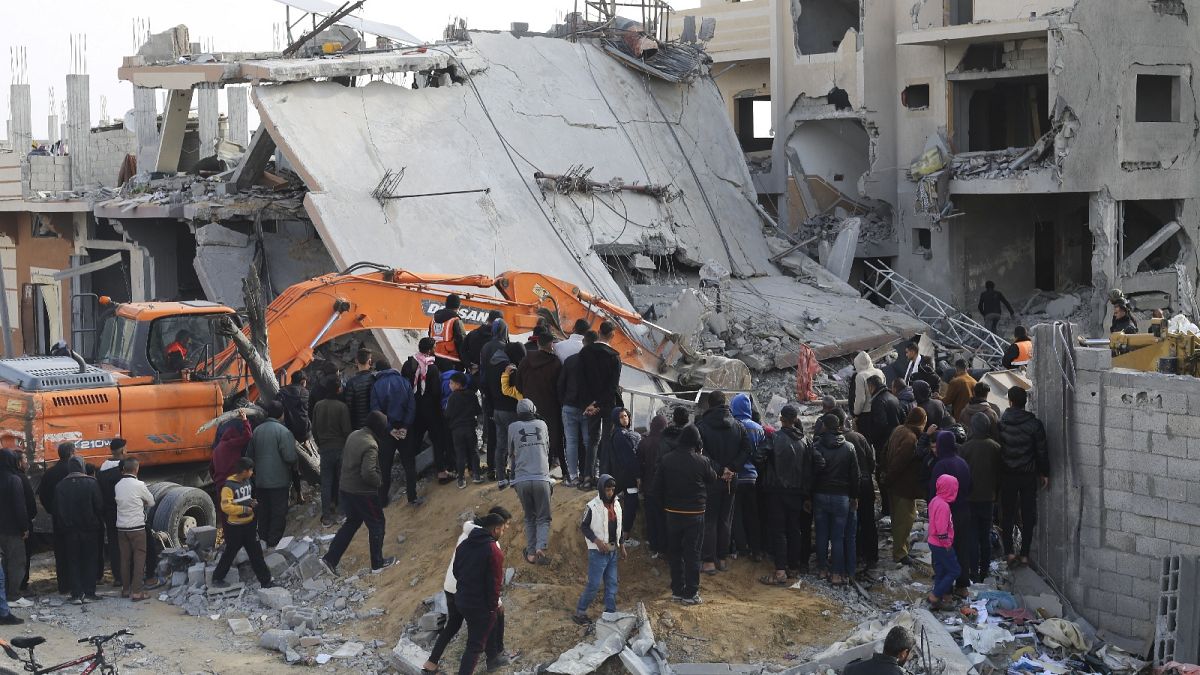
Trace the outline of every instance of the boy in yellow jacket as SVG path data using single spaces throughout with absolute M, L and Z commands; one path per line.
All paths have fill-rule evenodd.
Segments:
M 253 486 L 251 482 L 254 472 L 254 461 L 244 456 L 235 463 L 235 473 L 227 479 L 220 492 L 220 508 L 227 518 L 224 530 L 225 548 L 214 571 L 212 585 L 217 588 L 224 588 L 230 585 L 225 578 L 238 552 L 245 548 L 252 568 L 263 589 L 273 587 L 269 569 L 265 563 L 255 524 L 255 509 L 259 503 L 252 496 Z

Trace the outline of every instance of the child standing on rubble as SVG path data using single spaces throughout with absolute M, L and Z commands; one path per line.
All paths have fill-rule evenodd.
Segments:
M 934 584 L 928 599 L 931 609 L 935 610 L 943 608 L 943 599 L 949 595 L 960 572 L 960 565 L 954 550 L 954 538 L 955 534 L 951 510 L 951 506 L 956 500 L 959 487 L 958 479 L 949 474 L 943 474 L 936 479 L 936 495 L 929 503 L 928 513 L 929 517 L 927 541 L 931 552 L 934 569 Z M 939 432 L 948 436 L 951 432 Z

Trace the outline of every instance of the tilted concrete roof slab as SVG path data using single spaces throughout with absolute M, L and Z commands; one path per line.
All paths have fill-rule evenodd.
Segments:
M 354 77 L 423 70 L 444 67 L 449 59 L 448 54 L 438 51 L 407 50 L 370 53 L 358 53 L 301 59 L 278 58 L 242 62 L 239 67 L 243 79 L 279 82 L 291 82 L 331 77 Z

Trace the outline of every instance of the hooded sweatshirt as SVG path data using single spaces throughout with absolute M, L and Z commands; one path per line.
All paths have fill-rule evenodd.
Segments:
M 917 438 L 922 434 L 926 419 L 924 409 L 915 408 L 908 413 L 905 424 L 895 429 L 888 441 L 886 457 L 887 464 L 884 470 L 885 484 L 892 496 L 904 499 L 920 499 L 926 497 L 925 484 L 921 481 L 924 465 L 916 451 Z
M 370 409 L 384 412 L 387 416 L 392 430 L 411 427 L 415 416 L 415 400 L 410 382 L 397 370 L 391 368 L 377 373 L 370 395 Z
M 509 341 L 509 335 L 507 323 L 502 319 L 497 319 L 492 322 L 490 329 L 490 338 L 482 347 L 479 353 L 479 364 L 481 371 L 486 371 L 493 355 L 498 351 L 502 351 Z
M 642 486 L 640 491 L 646 496 L 654 496 L 653 489 L 654 477 L 657 470 L 660 456 L 665 450 L 664 430 L 668 428 L 668 420 L 662 415 L 655 415 L 651 420 L 648 434 L 642 438 L 637 448 L 637 454 L 640 467 Z
M 915 396 L 912 387 L 906 385 L 900 392 L 895 394 L 895 395 L 899 402 L 902 410 L 905 415 L 916 406 Z
M 960 449 L 961 458 L 969 465 L 972 482 L 972 486 L 967 497 L 968 502 L 994 502 L 997 495 L 997 478 L 1001 469 L 1000 457 L 1001 447 L 991 436 L 992 430 L 992 420 L 985 412 L 980 412 L 970 419 L 971 433 L 970 439 Z
M 814 483 L 813 492 L 821 494 L 845 495 L 852 499 L 857 499 L 861 477 L 856 453 L 851 443 L 847 442 L 842 434 L 827 431 L 820 434 L 814 445 L 815 452 L 821 456 L 825 467 L 820 470 Z
M 616 480 L 618 492 L 628 491 L 632 493 L 637 493 L 637 480 L 642 478 L 641 465 L 636 452 L 641 441 L 641 435 L 629 428 L 620 425 L 619 418 L 622 412 L 628 412 L 625 408 L 617 407 L 612 410 L 613 432 L 611 443 L 611 464 L 613 476 Z
M 701 435 L 705 453 L 717 467 L 735 472 L 741 471 L 751 454 L 751 445 L 750 436 L 739 422 L 735 419 L 729 406 L 723 405 L 710 408 L 703 413 L 695 424 Z
M 616 350 L 606 343 L 598 341 L 590 345 L 585 345 L 579 353 L 578 375 L 585 406 L 593 402 L 602 410 L 619 405 L 619 386 L 622 367 L 620 356 Z
M 547 424 L 536 416 L 536 407 L 530 399 L 523 399 L 516 404 L 517 421 L 512 423 L 508 429 L 508 440 L 511 456 L 513 484 L 530 481 L 552 482 L 549 472 L 549 451 L 548 444 L 549 434 Z
M 953 432 L 939 430 L 937 434 L 936 443 L 937 458 L 932 467 L 929 494 L 931 499 L 938 488 L 940 476 L 951 475 L 955 477 L 956 483 L 965 493 L 969 493 L 971 489 L 971 474 L 969 466 L 958 453 L 958 446 Z
M 517 399 L 504 393 L 502 378 L 507 367 L 512 362 L 505 347 L 492 352 L 485 371 L 485 382 L 487 386 L 488 398 L 495 410 L 515 412 L 517 408 Z
M 455 601 L 458 608 L 466 613 L 480 610 L 494 612 L 499 607 L 504 574 L 504 555 L 495 538 L 489 530 L 480 527 L 470 531 L 465 539 L 457 546 L 451 568 L 456 581 Z
M 929 520 L 927 541 L 929 545 L 949 549 L 953 547 L 955 533 L 951 511 L 952 505 L 956 500 L 959 488 L 957 479 L 953 475 L 945 474 L 940 476 L 936 484 L 936 496 L 930 501 L 928 511 Z
M 28 511 L 23 482 L 18 468 L 19 458 L 14 450 L 4 449 L 0 451 L 0 534 L 19 536 L 31 530 L 32 518 Z
M 921 380 L 913 381 L 912 387 L 917 405 L 926 411 L 927 417 L 926 429 L 931 425 L 940 423 L 946 415 L 946 409 L 942 402 L 932 398 L 931 389 L 928 383 Z
M 990 420 L 990 427 L 989 436 L 995 440 L 999 441 L 999 422 L 1001 413 L 998 408 L 989 402 L 984 398 L 973 397 L 957 417 L 957 421 L 966 427 L 970 427 L 973 417 L 978 413 L 984 413 Z
M 875 366 L 869 355 L 865 352 L 861 351 L 855 356 L 853 361 L 856 373 L 854 380 L 854 394 L 851 402 L 853 414 L 857 416 L 869 411 L 871 407 L 871 400 L 867 381 L 873 376 L 878 376 L 881 380 L 886 381 L 883 372 Z
M 558 415 L 561 404 L 558 391 L 558 384 L 563 364 L 554 353 L 545 351 L 539 349 L 529 353 L 522 361 L 510 378 L 510 383 L 518 389 L 524 397 L 532 400 L 538 409 L 549 415 Z
M 597 550 L 596 541 L 601 539 L 612 549 L 622 540 L 622 507 L 616 496 L 619 492 L 619 486 L 611 500 L 605 499 L 604 487 L 611 482 L 617 483 L 613 476 L 605 474 L 600 476 L 597 485 L 598 494 L 585 507 L 580 527 L 589 550 Z
M 757 482 L 758 470 L 754 462 L 765 442 L 765 432 L 762 426 L 752 419 L 752 410 L 751 399 L 747 394 L 739 393 L 732 398 L 730 405 L 730 409 L 735 419 L 739 421 L 749 437 L 751 448 L 750 456 L 738 472 L 737 482 L 741 484 L 753 484 Z

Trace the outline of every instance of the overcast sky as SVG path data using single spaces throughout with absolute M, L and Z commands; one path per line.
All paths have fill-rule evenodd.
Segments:
M 263 51 L 275 49 L 275 30 L 285 22 L 285 6 L 274 0 L 122 0 L 118 2 L 97 2 L 93 0 L 44 0 L 40 2 L 5 2 L 4 20 L 0 22 L 0 50 L 24 47 L 27 55 L 27 72 L 24 81 L 31 85 L 33 137 L 46 138 L 51 86 L 54 90 L 55 107 L 60 110 L 65 100 L 65 77 L 71 66 L 70 35 L 86 34 L 86 69 L 90 76 L 92 125 L 98 123 L 102 115 L 102 95 L 107 100 L 103 109 L 109 118 L 121 118 L 132 106 L 131 84 L 116 79 L 122 56 L 134 54 L 133 20 L 148 21 L 152 33 L 180 24 L 188 25 L 191 40 L 220 51 Z M 399 26 L 424 40 L 440 39 L 443 28 L 453 16 L 465 17 L 469 28 L 507 29 L 512 21 L 528 22 L 533 31 L 543 31 L 574 9 L 577 0 L 367 0 L 358 16 Z M 9 108 L 9 84 L 15 82 L 11 67 L 6 69 L 10 77 L 0 79 L 0 108 L 6 119 Z M 677 8 L 698 6 L 699 0 L 674 1 Z M 292 10 L 294 21 L 300 14 Z

